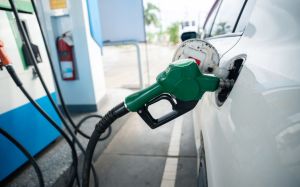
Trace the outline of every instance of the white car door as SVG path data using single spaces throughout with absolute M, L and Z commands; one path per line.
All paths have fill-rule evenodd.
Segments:
M 204 25 L 204 29 L 205 35 L 204 39 L 210 42 L 217 49 L 222 61 L 227 56 L 223 56 L 227 53 L 238 43 L 242 35 L 242 29 L 241 25 L 237 31 L 238 21 L 243 18 L 241 16 L 245 9 L 249 9 L 250 6 L 246 6 L 248 1 L 244 0 L 216 0 L 212 8 L 209 13 Z M 199 187 L 205 187 L 208 185 L 208 181 L 211 181 L 212 175 L 210 171 L 211 166 L 209 165 L 207 170 L 205 159 L 209 157 L 205 156 L 204 149 L 209 149 L 209 146 L 204 146 L 203 143 L 206 142 L 206 137 L 203 141 L 202 132 L 203 124 L 205 124 L 205 120 L 202 116 L 203 112 L 204 101 L 209 94 L 205 94 L 203 98 L 199 103 L 197 108 L 194 111 L 194 124 L 196 144 L 199 157 L 198 163 L 199 169 L 198 182 L 199 180 Z M 208 116 L 205 118 L 210 119 L 210 117 Z
M 232 69 L 230 78 L 237 79 L 232 90 L 205 94 L 202 100 L 194 111 L 194 123 L 199 126 L 202 136 L 202 145 L 205 151 L 205 161 L 207 176 L 207 185 L 211 187 L 229 186 L 233 187 L 248 186 L 264 187 L 269 186 L 275 187 L 286 186 L 296 187 L 300 185 L 300 70 L 300 22 L 299 13 L 300 1 L 275 0 L 253 1 L 248 0 L 234 32 L 242 31 L 247 23 L 246 29 L 238 40 L 232 38 L 236 43 L 229 50 L 227 44 L 230 37 L 225 38 L 221 35 L 216 38 L 207 38 L 220 52 L 222 57 L 220 65 Z M 228 0 L 232 6 L 232 0 Z M 217 18 L 221 12 L 219 11 Z

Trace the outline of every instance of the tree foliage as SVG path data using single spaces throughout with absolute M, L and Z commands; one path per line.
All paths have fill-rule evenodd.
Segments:
M 176 22 L 172 24 L 170 24 L 172 25 L 168 27 L 167 32 L 169 36 L 169 41 L 173 44 L 177 44 L 179 41 L 179 24 L 180 23 Z
M 153 25 L 157 27 L 161 26 L 160 25 L 159 19 L 158 18 L 158 14 L 160 11 L 160 9 L 155 5 L 151 3 L 147 3 L 146 9 L 144 10 L 144 14 L 145 24 L 148 26 Z

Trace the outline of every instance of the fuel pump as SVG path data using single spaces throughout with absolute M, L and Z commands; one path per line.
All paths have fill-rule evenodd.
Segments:
M 156 81 L 157 82 L 146 88 L 126 97 L 124 102 L 121 103 L 108 112 L 96 126 L 87 147 L 85 160 L 84 161 L 82 177 L 82 186 L 87 187 L 89 186 L 89 176 L 93 153 L 98 139 L 105 130 L 117 119 L 130 112 L 137 112 L 150 128 L 154 129 L 180 116 L 194 108 L 205 92 L 211 92 L 215 91 L 220 87 L 231 86 L 230 81 L 221 79 L 226 72 L 227 71 L 219 67 L 219 56 L 215 48 L 210 44 L 208 42 L 197 39 L 184 41 L 177 49 L 172 62 L 167 68 L 157 76 Z M 172 106 L 172 111 L 165 115 L 157 119 L 152 116 L 148 109 L 149 106 L 154 104 L 161 100 L 167 100 Z

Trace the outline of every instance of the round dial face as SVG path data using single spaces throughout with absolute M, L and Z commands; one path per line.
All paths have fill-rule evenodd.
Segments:
M 192 39 L 182 42 L 180 45 L 177 49 L 173 57 L 172 62 L 176 61 L 180 59 L 194 59 L 199 66 L 200 69 L 202 73 L 213 73 L 216 68 L 218 67 L 220 58 L 218 53 L 216 49 L 209 43 L 205 41 L 198 39 Z

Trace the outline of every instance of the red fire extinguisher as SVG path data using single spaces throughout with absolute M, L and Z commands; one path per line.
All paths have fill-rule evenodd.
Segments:
M 59 58 L 61 73 L 63 81 L 64 80 L 75 80 L 76 77 L 75 72 L 75 66 L 73 54 L 73 44 L 72 37 L 70 32 L 67 32 L 62 35 L 62 36 L 57 38 L 57 47 Z

